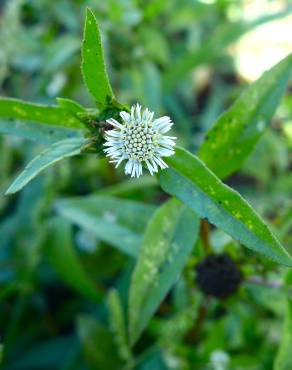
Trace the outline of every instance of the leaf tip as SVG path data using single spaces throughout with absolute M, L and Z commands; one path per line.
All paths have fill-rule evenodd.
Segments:
M 86 18 L 89 19 L 87 18 L 91 18 L 95 19 L 95 16 L 92 9 L 89 7 L 87 7 L 86 10 Z
M 12 186 L 12 185 L 5 191 L 4 195 L 6 196 L 14 194 L 17 190 L 15 191 Z

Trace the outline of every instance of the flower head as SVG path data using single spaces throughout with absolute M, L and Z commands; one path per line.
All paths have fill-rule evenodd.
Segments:
M 164 116 L 157 119 L 153 119 L 154 113 L 147 108 L 142 111 L 142 107 L 138 104 L 131 107 L 131 114 L 124 111 L 120 112 L 121 123 L 112 118 L 106 121 L 115 128 L 106 131 L 105 138 L 104 150 L 107 156 L 111 158 L 111 162 L 116 164 L 117 168 L 123 160 L 127 161 L 125 167 L 125 173 L 131 175 L 131 177 L 139 177 L 142 173 L 143 164 L 147 168 L 152 176 L 159 168 L 163 169 L 169 166 L 163 161 L 162 157 L 174 155 L 175 137 L 163 135 L 170 130 L 173 124 L 168 116 Z
M 196 280 L 199 287 L 206 295 L 210 295 L 219 299 L 223 299 L 228 297 L 235 293 L 240 285 L 242 278 L 242 273 L 238 268 L 236 264 L 227 253 L 223 253 L 219 254 L 210 254 L 199 263 L 196 267 L 197 277 L 196 275 Z

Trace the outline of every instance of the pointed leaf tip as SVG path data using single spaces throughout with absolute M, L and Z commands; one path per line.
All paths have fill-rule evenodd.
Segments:
M 82 61 L 81 68 L 84 81 L 87 88 L 90 93 L 99 105 L 106 105 L 106 103 L 114 97 L 107 73 L 104 60 L 104 56 L 98 24 L 95 16 L 91 9 L 87 7 L 86 12 L 86 17 L 84 31 L 84 35 L 82 43 Z
M 175 196 L 188 206 L 202 218 L 207 218 L 214 225 L 223 230 L 243 245 L 258 253 L 262 253 L 276 262 L 288 266 L 292 266 L 292 258 L 276 237 L 273 234 L 265 223 L 249 204 L 242 198 L 240 194 L 226 185 L 197 157 L 184 149 L 177 147 L 175 155 L 165 159 L 170 168 L 164 170 L 159 173 L 159 180 L 163 189 L 170 194 Z

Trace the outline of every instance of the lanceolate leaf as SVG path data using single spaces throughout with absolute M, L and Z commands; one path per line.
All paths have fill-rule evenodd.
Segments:
M 102 369 L 111 370 L 122 369 L 122 366 L 120 362 L 116 351 L 115 346 L 112 335 L 109 330 L 98 322 L 94 317 L 87 315 L 83 315 L 77 318 L 77 330 L 83 349 L 87 364 L 89 369 Z
M 10 186 L 6 192 L 6 194 L 11 194 L 16 192 L 22 189 L 26 185 L 42 171 L 46 168 L 63 159 L 69 157 L 74 156 L 80 154 L 81 148 L 86 142 L 86 138 L 74 138 L 70 139 L 66 139 L 55 143 L 41 153 L 33 159 L 13 182 Z
M 160 184 L 165 191 L 177 197 L 197 213 L 200 217 L 208 219 L 211 223 L 220 228 L 247 247 L 257 252 L 264 254 L 277 262 L 288 266 L 292 266 L 292 258 L 253 209 L 238 193 L 222 183 L 218 177 L 208 169 L 201 160 L 187 151 L 181 148 L 177 148 L 175 155 L 165 159 L 170 168 L 160 172 L 159 176 Z
M 110 316 L 109 319 L 111 332 L 112 332 L 120 358 L 127 363 L 132 362 L 132 355 L 129 347 L 126 328 L 124 311 L 118 290 L 113 289 L 109 292 L 107 302 Z
M 94 15 L 90 9 L 87 9 L 86 22 L 85 21 L 84 37 L 82 45 L 82 63 L 81 67 L 84 81 L 89 91 L 98 104 L 105 105 L 107 101 L 113 99 L 113 93 L 110 85 L 105 66 L 100 34 L 98 26 Z
M 34 122 L 27 122 L 19 120 L 6 120 L 0 120 L 0 133 L 8 135 L 16 136 L 42 144 L 46 144 L 46 145 L 55 143 L 55 142 L 70 138 L 84 136 L 84 131 L 81 129 L 77 129 L 62 127 L 55 126 L 44 124 L 40 125 Z
M 222 114 L 208 133 L 200 149 L 199 155 L 211 170 L 220 178 L 224 178 L 240 168 L 244 161 L 250 153 L 261 136 L 264 130 L 268 125 L 279 103 L 280 99 L 284 92 L 292 72 L 292 54 L 271 69 L 263 74 L 260 79 L 253 84 L 242 94 L 228 111 Z
M 292 358 L 291 354 L 292 342 L 292 299 L 288 297 L 287 302 L 287 310 L 283 328 L 283 332 L 280 345 L 277 356 L 276 355 L 274 370 L 288 370 L 292 369 Z
M 171 199 L 158 209 L 149 223 L 145 233 L 144 238 L 138 260 L 135 269 L 133 273 L 129 296 L 129 331 L 131 344 L 134 344 L 137 340 L 160 303 L 179 276 L 196 241 L 198 234 L 198 219 L 193 212 L 176 199 Z
M 56 204 L 57 211 L 64 217 L 73 223 L 92 232 L 95 236 L 117 248 L 129 255 L 135 257 L 138 255 L 144 229 L 149 219 L 153 213 L 156 207 L 133 201 L 129 201 L 107 196 L 90 196 L 79 198 L 71 198 L 59 200 Z
M 58 97 L 56 99 L 60 107 L 70 112 L 75 115 L 76 115 L 79 113 L 86 113 L 86 109 L 80 104 L 79 103 L 67 98 L 62 98 Z
M 101 294 L 98 290 L 93 281 L 87 274 L 79 260 L 74 248 L 72 238 L 72 229 L 70 224 L 60 217 L 56 217 L 49 223 L 48 234 L 48 239 L 45 251 L 48 257 L 49 261 L 63 281 L 64 281 L 77 291 L 97 303 L 100 303 L 101 299 Z
M 103 188 L 96 191 L 95 194 L 101 195 L 122 196 L 126 196 L 129 194 L 138 190 L 142 190 L 143 191 L 148 188 L 150 187 L 154 187 L 159 186 L 159 185 L 156 178 L 152 176 L 148 176 L 144 175 L 144 176 L 139 178 L 134 181 L 131 179 Z
M 80 120 L 71 112 L 61 107 L 57 106 L 51 106 L 27 102 L 16 99 L 0 97 L 0 118 L 4 118 L 17 119 L 25 121 L 31 121 L 66 127 L 75 128 L 80 128 L 84 127 Z

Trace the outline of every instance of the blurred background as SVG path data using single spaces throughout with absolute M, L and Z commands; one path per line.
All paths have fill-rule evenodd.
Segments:
M 80 50 L 86 6 L 93 8 L 101 29 L 108 70 L 115 93 L 120 101 L 130 104 L 139 102 L 160 114 L 167 114 L 173 119 L 180 144 L 196 152 L 206 132 L 221 112 L 228 108 L 245 88 L 266 70 L 292 52 L 292 2 L 277 0 L 147 0 L 0 0 L 0 95 L 54 105 L 56 96 L 72 98 L 89 107 L 93 104 L 83 84 L 80 69 Z M 126 369 L 127 357 L 111 329 L 110 311 L 106 302 L 109 289 L 116 286 L 126 306 L 127 286 L 135 260 L 115 248 L 115 242 L 103 234 L 110 231 L 114 212 L 130 211 L 137 222 L 135 233 L 140 237 L 154 208 L 166 199 L 155 179 L 145 176 L 138 180 L 127 180 L 121 171 L 114 170 L 107 161 L 92 155 L 63 161 L 35 180 L 19 194 L 0 198 L 0 336 L 2 368 L 6 370 L 32 370 L 36 369 L 65 370 Z M 272 282 L 268 284 L 244 281 L 237 293 L 227 300 L 209 299 L 207 313 L 203 310 L 205 299 L 196 287 L 194 266 L 203 257 L 199 249 L 192 257 L 182 277 L 162 304 L 146 333 L 134 349 L 134 369 L 145 370 L 177 369 L 252 370 L 273 370 L 273 362 L 281 335 L 286 293 L 279 288 L 284 281 L 292 280 L 287 270 L 242 249 L 220 230 L 211 229 L 210 242 L 215 252 L 227 252 L 232 255 L 244 275 L 257 275 Z M 292 252 L 292 157 L 292 94 L 289 88 L 270 126 L 240 172 L 228 179 L 227 183 L 240 192 L 268 222 L 283 244 Z M 0 188 L 2 194 L 19 170 L 48 143 L 40 134 L 39 144 L 14 135 L 0 136 Z M 73 226 L 64 219 L 58 219 L 57 200 L 65 197 L 86 196 L 90 194 L 112 197 L 96 209 L 96 225 L 103 217 L 102 232 L 95 231 L 76 221 Z M 191 334 L 194 323 L 200 327 L 195 338 Z

